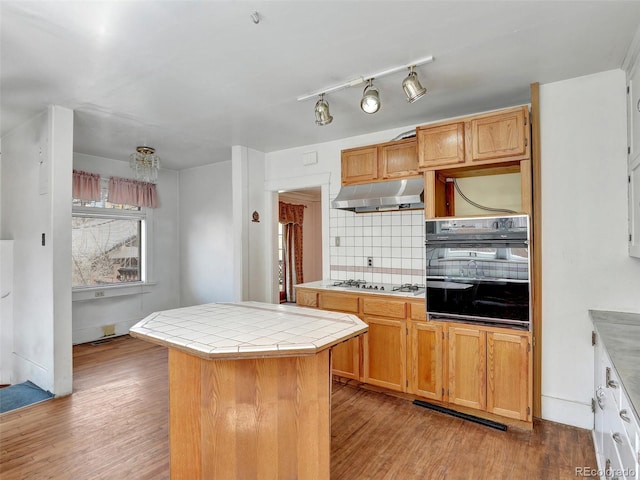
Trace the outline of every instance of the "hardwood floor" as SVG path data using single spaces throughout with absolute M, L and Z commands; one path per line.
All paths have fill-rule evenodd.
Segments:
M 74 394 L 0 415 L 0 479 L 5 480 L 54 480 L 136 479 L 165 480 L 169 478 L 167 352 L 165 348 L 125 336 L 100 345 L 83 344 L 74 347 Z M 544 421 L 536 422 L 533 433 L 512 429 L 502 432 L 416 406 L 405 400 L 348 385 L 334 383 L 332 399 L 332 447 L 331 480 L 397 479 L 401 480 L 474 479 L 576 479 L 575 467 L 597 467 L 590 432 Z

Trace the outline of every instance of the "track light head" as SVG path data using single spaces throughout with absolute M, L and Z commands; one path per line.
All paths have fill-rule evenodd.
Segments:
M 373 84 L 373 79 L 369 79 L 365 88 L 363 92 L 363 96 L 361 102 L 361 108 L 365 113 L 372 114 L 377 112 L 380 108 L 380 101 L 379 92 L 377 88 Z
M 329 105 L 324 99 L 324 92 L 318 100 L 315 105 L 315 110 L 316 124 L 321 126 L 329 124 L 332 122 L 333 118 L 330 114 L 329 109 Z
M 409 67 L 409 72 L 408 76 L 404 79 L 402 83 L 402 87 L 407 97 L 407 101 L 411 104 L 426 94 L 426 88 L 422 87 L 418 79 L 416 72 L 413 71 L 413 66 Z

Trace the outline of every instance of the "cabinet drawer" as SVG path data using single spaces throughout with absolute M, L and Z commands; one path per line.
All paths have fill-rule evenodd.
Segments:
M 318 306 L 317 297 L 318 297 L 318 293 L 314 291 L 303 290 L 297 289 L 296 292 L 296 302 L 299 306 L 316 307 Z
M 618 414 L 622 422 L 623 427 L 627 435 L 633 449 L 640 455 L 640 427 L 635 416 L 627 396 L 623 393 L 621 399 L 620 410 Z
M 426 308 L 425 301 L 418 303 L 409 303 L 410 311 L 410 318 L 413 320 L 426 321 Z
M 363 297 L 363 313 L 365 314 L 386 317 L 404 319 L 406 318 L 406 302 L 402 301 L 397 301 Z
M 607 354 L 605 354 L 604 369 L 605 373 L 605 377 L 604 381 L 605 389 L 611 396 L 617 409 L 619 409 L 621 404 L 621 394 L 622 386 L 619 378 Z
M 322 309 L 338 311 L 350 313 L 358 313 L 358 296 L 353 296 L 341 294 L 321 293 L 320 292 L 318 300 L 319 306 Z

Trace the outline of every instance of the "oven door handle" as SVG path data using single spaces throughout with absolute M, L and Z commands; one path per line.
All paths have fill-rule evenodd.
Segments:
M 430 248 L 480 248 L 484 247 L 507 248 L 528 248 L 528 241 L 517 241 L 511 240 L 507 241 L 495 240 L 481 240 L 467 241 L 432 239 L 427 238 L 425 245 Z

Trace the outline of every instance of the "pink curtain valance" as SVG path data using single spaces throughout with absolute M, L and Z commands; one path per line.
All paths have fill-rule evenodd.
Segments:
M 73 198 L 85 201 L 99 201 L 101 198 L 100 183 L 100 175 L 78 170 L 73 170 L 73 181 L 72 192 Z
M 159 203 L 156 185 L 152 183 L 143 182 L 125 178 L 111 177 L 109 184 L 109 202 L 117 204 L 123 204 L 154 208 L 158 207 Z

